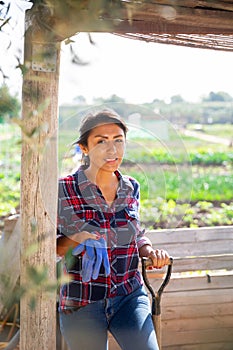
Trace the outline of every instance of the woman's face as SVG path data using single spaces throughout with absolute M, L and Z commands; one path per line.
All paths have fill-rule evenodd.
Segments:
M 125 138 L 124 131 L 116 124 L 106 124 L 97 126 L 93 128 L 89 135 L 87 142 L 87 147 L 80 145 L 83 152 L 89 156 L 90 160 L 90 167 L 95 167 L 98 171 L 99 169 L 112 172 L 118 169 L 122 161 L 124 155 L 125 147 Z

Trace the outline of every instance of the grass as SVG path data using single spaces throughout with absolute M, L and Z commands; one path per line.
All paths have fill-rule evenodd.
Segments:
M 221 174 L 213 173 L 213 170 L 209 170 L 205 168 L 190 169 L 183 167 L 178 168 L 176 167 L 172 167 L 168 170 L 161 167 L 157 168 L 154 165 L 154 169 L 150 168 L 150 172 L 145 169 L 139 168 L 137 170 L 128 168 L 128 169 L 123 168 L 122 171 L 134 177 L 139 181 L 141 190 L 141 200 L 151 199 L 159 197 L 167 200 L 172 199 L 177 201 L 186 202 L 202 201 L 206 200 L 211 201 L 228 201 L 232 200 L 233 177 L 231 173 Z

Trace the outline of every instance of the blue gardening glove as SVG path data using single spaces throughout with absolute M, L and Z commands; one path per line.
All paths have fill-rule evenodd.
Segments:
M 105 270 L 105 276 L 108 276 L 110 273 L 110 265 L 108 257 L 106 241 L 103 238 L 98 239 L 100 240 L 94 241 L 95 250 L 96 254 L 96 261 L 94 265 L 93 273 L 92 278 L 95 279 L 98 277 L 101 265 L 103 263 Z
M 81 273 L 83 281 L 86 282 L 90 281 L 92 279 L 97 279 L 98 277 L 102 261 L 105 269 L 105 274 L 106 276 L 110 274 L 110 266 L 107 251 L 107 247 L 104 238 L 100 238 L 99 240 L 88 239 L 83 242 L 73 249 L 72 254 L 74 255 L 78 255 L 85 251 L 82 260 L 82 273 Z

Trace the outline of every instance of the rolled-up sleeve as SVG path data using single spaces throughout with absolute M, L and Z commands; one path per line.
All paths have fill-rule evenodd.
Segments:
M 140 231 L 137 237 L 137 245 L 139 250 L 142 246 L 146 245 L 148 245 L 152 246 L 152 244 L 149 238 L 147 236 L 146 238 L 145 231 L 146 230 L 141 230 L 143 231 Z
M 74 212 L 73 207 L 69 204 L 68 203 L 69 199 L 69 195 L 66 187 L 67 185 L 65 181 L 61 180 L 60 182 L 59 180 L 58 194 L 58 198 L 57 219 L 57 238 L 64 236 L 69 236 L 76 232 L 77 231 L 74 223 L 71 219 Z

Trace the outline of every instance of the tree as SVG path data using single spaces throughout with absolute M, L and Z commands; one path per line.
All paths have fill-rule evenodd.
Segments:
M 181 95 L 175 95 L 171 97 L 171 103 L 180 103 L 184 102 L 184 100 Z
M 8 86 L 5 84 L 3 84 L 0 88 L 0 123 L 2 123 L 3 122 L 5 118 L 10 117 L 8 118 L 18 117 L 20 109 L 20 103 L 16 96 L 13 96 L 10 94 Z
M 233 101 L 233 97 L 231 96 L 227 93 L 222 91 L 216 92 L 211 91 L 208 96 L 203 99 L 203 102 L 228 102 Z
M 124 103 L 124 99 L 120 97 L 115 94 L 114 94 L 108 98 L 104 99 L 104 102 L 107 103 Z
M 73 100 L 73 102 L 81 105 L 85 105 L 87 102 L 86 103 L 86 98 L 84 96 L 80 95 L 78 96 L 76 96 Z

